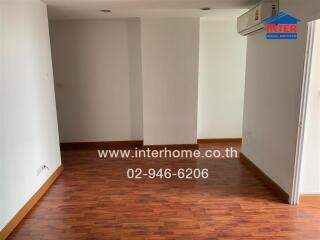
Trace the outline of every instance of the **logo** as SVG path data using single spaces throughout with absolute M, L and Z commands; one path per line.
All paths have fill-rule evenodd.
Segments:
M 297 32 L 298 28 L 298 24 L 300 20 L 289 15 L 283 12 L 280 12 L 275 15 L 266 19 L 263 21 L 266 26 L 265 27 L 267 33 L 266 36 L 267 39 L 297 39 L 298 35 Z

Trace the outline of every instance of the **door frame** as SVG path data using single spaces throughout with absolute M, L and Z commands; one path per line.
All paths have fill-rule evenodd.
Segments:
M 304 138 L 305 128 L 305 124 L 307 108 L 307 103 L 309 91 L 310 77 L 312 62 L 312 56 L 314 45 L 315 32 L 317 21 L 308 22 L 308 29 L 306 51 L 304 67 L 304 71 L 302 87 L 301 95 L 300 108 L 299 121 L 297 138 L 296 151 L 294 170 L 294 174 L 292 191 L 290 197 L 290 204 L 295 205 L 299 204 L 300 191 L 300 187 L 302 167 L 302 157 Z

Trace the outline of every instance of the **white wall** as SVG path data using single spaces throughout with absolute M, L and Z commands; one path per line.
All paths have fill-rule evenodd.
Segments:
M 292 189 L 299 114 L 301 90 L 304 68 L 304 58 L 305 54 L 307 30 L 305 20 L 308 19 L 320 10 L 320 2 L 313 0 L 308 2 L 296 0 L 280 0 L 280 10 L 303 20 L 303 23 L 299 24 L 299 36 L 297 41 L 280 40 L 266 40 L 264 31 L 260 32 L 248 37 L 247 52 L 246 82 L 245 91 L 244 111 L 243 140 L 242 152 L 288 193 L 291 194 Z
M 114 20 L 76 20 L 74 21 L 51 21 L 50 27 L 57 102 L 60 136 L 60 142 L 80 142 L 130 140 L 142 140 L 142 96 L 140 33 L 140 21 Z
M 2 200 L 5 187 L 4 182 L 2 181 L 2 176 L 4 176 L 4 168 L 5 164 L 3 159 L 2 156 L 4 156 L 4 145 L 3 147 L 2 143 L 4 140 L 1 133 L 0 137 L 0 231 L 5 225 L 7 221 L 7 219 L 6 221 L 2 215 L 3 209 L 3 207 Z M 3 93 L 3 89 L 2 86 L 4 85 L 3 70 L 3 42 L 4 38 L 0 37 L 0 101 L 0 131 L 2 131 L 4 127 L 4 111 L 1 110 L 4 109 L 4 102 L 1 97 Z M 0 5 L 0 36 L 2 36 L 3 36 L 4 32 L 3 30 L 4 16 L 3 12 L 4 8 L 4 4 Z
M 1 135 L 0 154 L 0 228 L 1 230 L 52 174 L 61 164 L 56 113 L 50 46 L 46 6 L 41 1 L 13 1 L 1 1 L 0 6 L 0 67 L 0 100 L 1 118 L 0 131 Z M 37 171 L 43 163 L 51 169 L 43 171 L 39 176 Z
M 244 98 L 245 68 L 246 60 L 246 38 L 241 36 L 237 32 L 237 20 L 216 21 L 210 20 L 202 20 L 200 23 L 200 54 L 199 75 L 198 108 L 198 139 L 223 138 L 242 138 L 242 132 L 243 106 Z
M 143 93 L 143 137 L 145 145 L 178 144 L 194 144 L 197 140 L 197 100 L 198 78 L 199 40 L 199 19 L 195 18 L 169 18 L 163 19 L 159 18 L 143 18 L 141 24 Z
M 300 194 L 320 194 L 320 147 L 319 149 L 320 142 L 320 67 L 319 69 L 320 61 L 320 21 L 316 21 L 316 28 L 313 52 L 312 55 L 312 63 L 310 76 L 309 95 L 308 93 L 307 108 L 305 126 L 305 132 L 303 145 L 302 158 L 302 164 L 301 185 Z
M 128 32 L 129 54 L 129 65 L 130 87 L 130 99 L 131 121 L 131 139 L 143 140 L 143 105 L 142 82 L 142 71 L 141 48 L 141 30 L 140 21 L 128 21 Z

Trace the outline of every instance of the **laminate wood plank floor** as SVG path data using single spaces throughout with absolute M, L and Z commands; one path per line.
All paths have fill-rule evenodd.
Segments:
M 10 236 L 9 239 L 34 240 L 86 239 L 90 240 L 111 239 L 109 240 L 126 239 L 133 240 L 152 239 L 157 240 L 168 239 L 257 240 L 264 239 L 268 240 L 283 239 L 297 240 L 320 239 L 320 206 L 310 203 L 299 206 L 291 206 L 282 202 L 237 159 L 103 159 L 99 159 L 96 151 L 92 150 L 81 151 L 76 150 L 62 152 L 62 157 L 65 170 L 62 175 Z M 127 178 L 126 173 L 127 168 L 141 168 L 145 170 L 149 168 L 170 168 L 174 170 L 188 168 L 209 168 L 209 178 L 200 180 L 182 180 L 175 178 L 169 180 L 159 179 L 146 179 L 132 180 Z M 212 148 L 222 149 L 229 144 L 203 144 L 199 146 L 201 151 Z M 235 144 L 235 148 L 239 149 L 239 145 Z

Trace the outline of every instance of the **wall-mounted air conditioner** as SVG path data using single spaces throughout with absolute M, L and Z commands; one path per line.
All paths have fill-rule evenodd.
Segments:
M 245 36 L 264 28 L 263 20 L 276 14 L 279 12 L 279 1 L 277 0 L 264 0 L 261 2 L 255 7 L 239 17 L 238 18 L 237 29 L 238 27 L 238 33 L 244 36 Z

